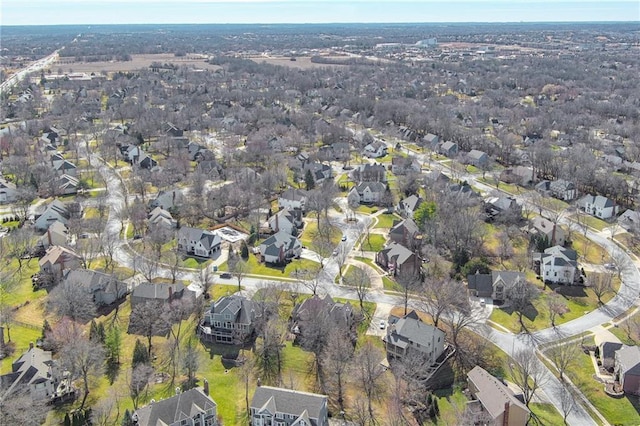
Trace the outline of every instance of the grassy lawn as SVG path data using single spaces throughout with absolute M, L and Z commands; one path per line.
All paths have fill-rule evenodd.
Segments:
M 290 278 L 294 277 L 296 271 L 317 269 L 319 267 L 319 263 L 308 259 L 294 259 L 284 267 L 267 265 L 267 264 L 259 262 L 256 256 L 250 254 L 248 259 L 246 261 L 249 267 L 248 274 L 269 276 L 276 278 Z M 226 262 L 219 266 L 219 270 L 224 271 L 228 271 L 228 264 Z
M 557 316 L 554 324 L 559 325 L 577 318 L 597 308 L 598 306 L 597 298 L 591 289 L 580 286 L 553 286 L 558 294 L 562 295 L 568 309 L 567 313 Z M 551 322 L 549 316 L 549 310 L 546 301 L 552 290 L 547 286 L 544 291 L 525 311 L 523 318 L 523 322 L 526 328 L 531 331 L 539 330 L 551 327 Z M 507 307 L 505 308 L 494 308 L 489 319 L 505 327 L 513 332 L 520 332 L 521 329 L 517 313 Z M 605 303 L 613 297 L 615 293 L 611 292 L 603 296 L 603 303 Z M 619 288 L 619 280 L 614 280 L 614 289 Z M 536 279 L 535 284 L 542 290 L 542 283 Z
M 384 291 L 385 290 L 390 291 L 395 291 L 399 292 L 403 291 L 402 286 L 387 276 L 383 276 L 382 278 Z
M 558 212 L 565 210 L 569 205 L 567 202 L 551 197 L 543 197 L 540 201 L 540 203 L 544 208 Z
M 638 397 L 628 396 L 621 398 L 614 398 L 606 395 L 603 388 L 603 384 L 593 379 L 594 370 L 589 355 L 579 351 L 576 361 L 570 367 L 567 371 L 567 373 L 572 381 L 607 420 L 610 424 L 623 425 L 637 425 L 640 411 L 640 402 Z
M 572 247 L 578 254 L 582 260 L 589 263 L 600 264 L 607 262 L 609 260 L 609 256 L 606 251 L 600 246 L 589 240 L 582 234 L 574 233 L 572 236 Z
M 561 414 L 552 404 L 548 403 L 531 403 L 529 407 L 533 414 L 535 414 L 540 422 L 539 424 L 546 426 L 561 425 L 565 423 Z
M 634 238 L 632 234 L 626 232 L 622 232 L 614 235 L 614 240 L 626 247 L 634 254 L 637 256 L 640 256 L 640 245 L 637 241 L 637 238 Z
M 302 233 L 299 238 L 303 246 L 309 247 L 313 247 L 313 241 L 317 238 L 318 232 L 317 221 L 311 221 L 306 223 Z M 332 226 L 330 232 L 331 232 L 330 237 L 332 244 L 337 245 L 340 241 L 342 234 L 339 228 Z
M 360 205 L 356 210 L 357 212 L 367 214 L 371 214 L 375 213 L 379 211 L 380 207 L 376 206 Z
M 368 238 L 365 236 L 362 240 L 362 245 L 361 249 L 365 251 L 372 251 L 377 252 L 382 250 L 386 242 L 386 238 L 382 235 L 378 234 L 369 234 Z
M 382 274 L 386 273 L 372 260 L 368 258 L 356 256 L 354 259 L 362 262 L 367 264 L 373 268 L 375 270 L 381 274 Z
M 195 269 L 204 268 L 208 266 L 212 263 L 212 259 L 198 259 L 190 257 L 186 257 L 182 262 L 182 266 L 186 268 L 190 268 Z
M 374 226 L 374 228 L 390 228 L 393 226 L 393 222 L 397 220 L 402 220 L 402 218 L 396 214 L 391 214 L 386 213 L 379 215 L 376 217 L 377 221 Z
M 597 229 L 595 230 L 601 231 L 610 225 L 606 222 L 600 219 L 590 215 L 586 214 L 580 214 L 580 222 L 585 224 L 592 228 Z M 571 218 L 576 219 L 575 215 Z

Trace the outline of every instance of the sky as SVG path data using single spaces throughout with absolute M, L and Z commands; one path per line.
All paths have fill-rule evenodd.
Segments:
M 593 21 L 640 21 L 640 0 L 402 0 L 167 0 L 0 0 L 0 25 L 129 24 L 214 23 L 337 23 L 376 22 L 380 23 L 407 22 L 568 22 Z

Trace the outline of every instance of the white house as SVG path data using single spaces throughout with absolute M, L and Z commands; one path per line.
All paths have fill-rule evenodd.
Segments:
M 268 225 L 270 229 L 277 233 L 278 232 L 283 231 L 296 236 L 298 232 L 298 228 L 302 227 L 302 216 L 300 210 L 294 210 L 285 208 L 268 218 Z
M 257 426 L 325 426 L 329 426 L 327 402 L 329 398 L 325 395 L 315 394 L 282 388 L 260 386 L 256 389 L 250 405 L 250 426 Z
M 622 213 L 618 219 L 618 222 L 620 226 L 629 232 L 638 232 L 640 229 L 640 212 L 631 209 L 627 209 L 624 213 Z
M 619 206 L 612 200 L 606 197 L 598 195 L 596 196 L 590 195 L 586 195 L 577 202 L 580 207 L 587 213 L 601 219 L 608 219 L 617 215 Z
M 384 142 L 380 141 L 375 141 L 365 146 L 363 151 L 363 155 L 372 158 L 378 158 L 383 157 L 387 155 L 387 150 L 388 150 L 387 146 Z
M 68 227 L 62 223 L 58 221 L 54 221 L 49 227 L 43 236 L 38 239 L 38 243 L 42 248 L 46 249 L 51 246 L 57 245 L 58 246 L 66 246 L 69 242 L 70 239 Z
M 413 218 L 414 213 L 424 201 L 422 198 L 414 194 L 400 201 L 396 209 L 401 216 L 406 217 Z
M 216 234 L 211 231 L 188 227 L 182 227 L 178 232 L 178 250 L 188 255 L 207 258 L 213 257 L 216 252 L 220 251 L 221 245 L 221 238 Z
M 386 190 L 386 185 L 381 182 L 363 182 L 352 188 L 352 189 L 347 197 L 350 205 L 365 203 L 377 204 L 381 202 Z
M 288 189 L 281 194 L 278 199 L 278 204 L 281 209 L 285 208 L 290 209 L 296 209 L 305 210 L 305 204 L 307 199 L 307 195 L 306 191 L 298 189 Z
M 576 273 L 578 268 L 577 263 L 577 256 L 576 251 L 559 246 L 554 246 L 547 249 L 542 253 L 537 254 L 533 261 L 539 262 L 540 274 L 544 281 L 559 284 L 572 285 L 576 280 Z

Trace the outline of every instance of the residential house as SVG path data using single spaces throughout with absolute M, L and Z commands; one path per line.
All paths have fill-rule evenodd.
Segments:
M 172 216 L 170 212 L 158 206 L 153 209 L 148 215 L 147 220 L 148 225 L 150 228 L 155 227 L 160 227 L 166 229 L 173 229 L 177 227 L 177 222 Z
M 503 171 L 500 175 L 499 179 L 504 182 L 510 184 L 515 184 L 520 186 L 527 187 L 533 184 L 535 178 L 534 171 L 532 167 L 518 166 L 516 167 L 508 168 Z
M 559 179 L 554 181 L 544 180 L 535 185 L 535 189 L 542 194 L 552 196 L 561 200 L 568 201 L 574 200 L 577 196 L 577 191 L 574 183 L 563 179 Z
M 0 175 L 0 203 L 10 203 L 15 201 L 17 197 L 17 189 L 16 185 L 12 182 L 8 181 Z
M 457 156 L 459 151 L 459 147 L 457 143 L 451 141 L 447 141 L 442 143 L 438 146 L 438 153 L 445 156 L 449 158 L 453 158 Z
M 534 254 L 534 261 L 541 277 L 546 282 L 569 285 L 573 285 L 579 278 L 577 262 L 577 254 L 574 250 L 565 248 L 561 246 L 557 245 L 544 250 L 544 253 L 538 253 Z
M 144 155 L 137 164 L 142 168 L 147 169 L 151 169 L 157 166 L 158 165 L 157 161 L 153 159 L 149 156 L 145 154 Z
M 357 337 L 356 328 L 356 315 L 352 305 L 348 302 L 344 303 L 335 302 L 328 294 L 323 298 L 317 295 L 315 295 L 294 306 L 291 316 L 291 330 L 296 336 L 296 340 L 304 349 L 305 345 L 305 330 L 312 326 L 309 324 L 320 321 L 327 326 L 335 327 L 338 330 L 342 331 L 351 338 L 354 343 Z
M 397 206 L 396 210 L 400 215 L 404 217 L 413 218 L 414 213 L 420 206 L 424 201 L 422 198 L 414 194 L 400 201 Z
M 113 275 L 109 275 L 96 271 L 84 269 L 76 269 L 74 270 L 68 270 L 64 272 L 62 280 L 71 285 L 79 291 L 83 291 L 92 295 L 93 302 L 98 306 L 110 305 L 125 296 L 128 292 L 127 284 L 119 280 Z
M 383 267 L 386 270 L 393 276 L 410 277 L 419 276 L 421 263 L 420 260 L 416 254 L 402 245 L 394 242 L 392 242 L 382 250 L 376 254 L 376 263 Z
M 468 163 L 476 167 L 481 168 L 485 167 L 489 161 L 489 156 L 485 152 L 478 150 L 473 149 L 466 154 L 466 159 Z
M 522 207 L 514 197 L 491 197 L 485 200 L 485 210 L 488 220 L 493 220 L 498 218 L 507 219 L 520 219 L 522 212 Z
M 178 128 L 172 123 L 171 122 L 167 122 L 164 127 L 164 131 L 168 136 L 173 137 L 183 137 L 184 132 L 183 130 Z
M 195 388 L 182 392 L 178 392 L 172 397 L 158 401 L 153 401 L 149 404 L 136 410 L 131 417 L 136 426 L 216 426 L 219 424 L 217 418 L 217 405 L 213 399 L 208 395 L 208 384 L 205 384 L 205 388 Z
M 586 213 L 605 220 L 614 217 L 618 212 L 619 206 L 612 200 L 606 197 L 598 195 L 595 196 L 591 195 L 586 195 L 577 202 L 578 206 L 586 212 Z
M 415 311 L 412 311 L 388 326 L 386 335 L 383 337 L 388 359 L 392 358 L 401 359 L 411 352 L 415 351 L 425 356 L 430 365 L 434 365 L 440 356 L 444 353 L 445 347 L 445 332 L 429 324 L 424 323 L 418 316 Z
M 131 303 L 132 307 L 136 305 L 148 302 L 170 303 L 175 300 L 196 301 L 196 293 L 188 288 L 181 284 L 153 283 L 141 283 L 134 287 L 131 296 Z
M 191 256 L 205 258 L 212 258 L 221 248 L 221 238 L 216 234 L 211 231 L 188 227 L 183 227 L 179 229 L 177 237 L 177 245 L 178 251 L 188 256 Z
M 159 192 L 154 200 L 149 204 L 152 209 L 158 207 L 159 207 L 165 210 L 170 210 L 176 208 L 184 203 L 185 199 L 184 195 L 182 191 L 178 189 L 171 189 L 173 190 L 161 191 Z
M 30 349 L 11 364 L 11 372 L 0 375 L 0 400 L 3 400 L 23 386 L 28 386 L 29 391 L 32 401 L 47 401 L 52 399 L 57 396 L 58 384 L 57 373 L 51 352 L 45 351 L 30 344 Z M 69 388 L 65 387 L 68 393 Z
M 640 395 L 640 346 L 630 346 L 624 345 L 623 347 L 615 352 L 615 360 L 614 371 L 618 381 L 622 386 L 624 392 L 629 394 Z
M 328 426 L 328 396 L 287 389 L 265 386 L 258 386 L 255 391 L 250 406 L 250 426 L 266 426 L 270 425 L 287 426 Z
M 201 339 L 211 342 L 229 344 L 237 344 L 243 342 L 252 335 L 254 328 L 254 324 L 256 317 L 256 309 L 253 301 L 242 296 L 234 294 L 234 295 L 225 296 L 212 303 L 210 309 L 206 311 L 198 328 L 198 332 Z
M 434 151 L 435 151 L 438 145 L 439 141 L 440 140 L 438 136 L 431 133 L 426 133 L 428 134 L 423 137 L 423 142 L 425 146 Z
M 303 225 L 302 214 L 302 210 L 290 209 L 285 208 L 274 214 L 267 221 L 270 229 L 275 233 L 283 231 L 292 235 L 297 235 L 299 230 Z
M 605 340 L 605 338 L 600 335 L 594 335 L 595 344 L 597 345 L 599 358 L 603 367 L 612 372 L 614 368 L 615 362 L 615 352 L 622 348 L 623 346 L 619 339 L 615 338 L 615 341 L 611 340 Z
M 80 181 L 76 177 L 66 174 L 62 174 L 58 179 L 56 183 L 57 184 L 56 193 L 60 195 L 68 195 L 77 194 L 80 185 Z
M 515 285 L 519 281 L 527 279 L 523 273 L 512 271 L 493 271 L 489 274 L 481 274 L 477 272 L 467 276 L 467 285 L 470 295 L 480 298 L 490 298 L 495 301 L 502 302 L 506 299 L 507 290 Z
M 41 247 L 45 250 L 51 246 L 66 246 L 69 242 L 70 239 L 68 227 L 59 221 L 53 221 L 47 230 L 44 235 L 39 238 L 37 245 Z
M 60 246 L 50 246 L 47 250 L 44 256 L 39 261 L 40 271 L 56 278 L 60 278 L 65 271 L 81 268 L 83 262 L 81 257 L 72 250 L 68 248 Z
M 429 188 L 440 188 L 446 185 L 448 185 L 451 180 L 448 176 L 437 170 L 433 170 L 424 174 L 424 179 L 425 185 Z
M 618 224 L 628 232 L 637 233 L 640 229 L 640 212 L 630 209 L 626 209 L 618 218 Z
M 527 231 L 529 235 L 541 238 L 547 241 L 548 245 L 553 246 L 557 245 L 564 246 L 566 242 L 566 233 L 560 226 L 541 216 L 536 216 L 531 220 Z
M 262 259 L 265 263 L 278 264 L 283 264 L 287 262 L 292 258 L 299 257 L 302 251 L 302 245 L 299 239 L 294 236 L 290 233 L 280 231 L 268 238 L 260 244 L 259 249 Z
M 386 175 L 387 171 L 384 165 L 375 163 L 377 164 L 367 164 L 361 165 L 357 167 L 352 171 L 351 175 L 351 179 L 355 182 L 383 182 L 383 183 L 387 181 L 387 177 Z
M 41 215 L 37 216 L 34 222 L 34 228 L 39 231 L 44 231 L 48 229 L 51 223 L 58 221 L 66 225 L 71 216 L 71 213 L 66 205 L 59 200 L 55 199 L 47 205 L 46 209 Z
M 396 156 L 392 158 L 391 169 L 392 173 L 399 175 L 404 175 L 412 173 L 421 173 L 421 166 L 418 160 L 412 157 Z
M 367 157 L 372 158 L 378 158 L 386 156 L 388 152 L 388 148 L 386 143 L 378 140 L 371 143 L 365 146 L 362 154 Z
M 305 206 L 307 199 L 307 192 L 303 190 L 297 189 L 288 189 L 281 194 L 278 198 L 278 204 L 281 209 L 287 208 L 288 209 L 296 209 L 300 210 L 305 211 Z
M 385 183 L 379 182 L 375 182 L 363 182 L 352 188 L 347 197 L 349 205 L 370 204 L 380 204 L 383 200 L 387 188 Z
M 67 160 L 58 161 L 54 162 L 53 167 L 54 172 L 57 176 L 68 175 L 73 176 L 77 176 L 77 166 L 71 162 Z
M 330 165 L 322 163 L 316 162 L 308 162 L 303 165 L 303 173 L 310 171 L 316 183 L 320 183 L 327 179 L 332 177 L 332 169 Z
M 421 246 L 422 240 L 422 236 L 419 228 L 415 222 L 410 218 L 399 221 L 394 221 L 393 225 L 390 230 L 388 236 L 389 240 L 395 243 L 400 244 L 405 247 L 413 250 Z
M 509 387 L 480 367 L 477 366 L 467 373 L 468 388 L 471 395 L 478 404 L 478 410 L 472 405 L 468 407 L 474 415 L 479 416 L 481 424 L 485 424 L 486 420 L 485 413 L 491 420 L 491 424 L 507 426 L 526 426 L 530 417 L 530 411 L 526 406 L 513 392 Z M 479 423 L 473 421 L 474 425 Z

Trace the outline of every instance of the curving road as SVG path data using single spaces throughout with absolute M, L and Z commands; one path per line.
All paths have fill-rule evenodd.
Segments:
M 533 357 L 541 344 L 574 336 L 607 322 L 635 305 L 640 297 L 640 272 L 629 256 L 612 242 L 599 234 L 589 231 L 586 236 L 604 247 L 611 254 L 617 257 L 621 266 L 622 285 L 617 295 L 605 305 L 581 317 L 556 327 L 538 331 L 530 335 L 506 333 L 497 330 L 485 324 L 475 327 L 474 331 L 486 338 L 510 355 L 519 350 L 530 351 Z M 98 165 L 98 171 L 105 180 L 107 187 L 110 210 L 105 232 L 119 236 L 121 229 L 120 217 L 126 206 L 126 192 L 118 175 L 96 155 L 91 155 L 91 161 Z M 325 292 L 335 297 L 357 300 L 356 291 L 335 284 L 334 280 L 338 273 L 338 265 L 332 258 L 327 261 L 321 279 L 320 292 Z M 552 404 L 562 413 L 561 400 L 560 396 L 565 392 L 564 385 L 544 366 L 545 376 L 539 388 L 545 393 Z M 268 284 L 274 283 L 284 288 L 305 293 L 311 293 L 310 289 L 293 282 L 276 281 L 265 278 L 248 277 L 243 279 L 242 286 L 249 290 L 254 290 Z M 343 221 L 341 215 L 333 215 L 330 220 L 347 235 L 347 241 L 343 243 L 350 252 L 363 229 L 359 226 Z M 569 425 L 595 425 L 596 423 L 580 404 L 566 417 Z M 381 290 L 373 291 L 367 295 L 366 300 L 381 304 L 400 305 L 404 302 L 401 297 L 384 294 Z M 121 264 L 133 269 L 135 261 L 125 246 L 126 241 L 121 241 L 113 258 Z M 191 288 L 198 291 L 196 272 L 182 270 L 178 278 L 191 281 Z M 370 220 L 369 216 L 358 215 L 358 219 L 368 226 Z M 218 279 L 218 283 L 236 284 L 235 279 Z M 158 276 L 170 276 L 167 269 L 159 268 Z M 468 175 L 468 181 L 475 181 L 474 176 Z M 411 306 L 418 307 L 414 300 Z M 478 181 L 478 186 L 486 186 Z M 589 404 L 586 400 L 582 402 Z

